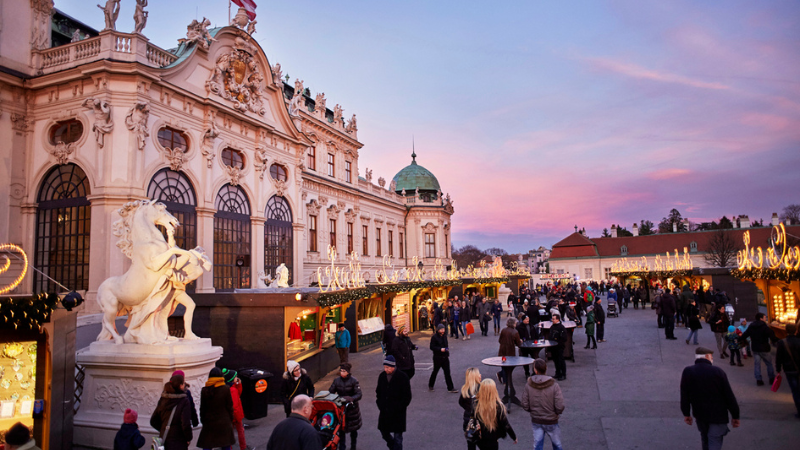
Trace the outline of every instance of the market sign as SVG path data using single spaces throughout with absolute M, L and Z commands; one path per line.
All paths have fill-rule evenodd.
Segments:
M 745 248 L 737 253 L 737 269 L 731 271 L 732 275 L 741 279 L 772 279 L 784 281 L 791 281 L 800 279 L 798 271 L 800 267 L 800 246 L 788 246 L 785 225 L 783 223 L 773 227 L 771 238 L 771 246 L 765 251 L 759 246 L 754 248 L 750 246 L 751 240 L 749 231 L 744 232 L 743 239 Z

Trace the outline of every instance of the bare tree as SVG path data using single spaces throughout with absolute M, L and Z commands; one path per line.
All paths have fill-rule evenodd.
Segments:
M 733 265 L 736 260 L 736 254 L 739 249 L 739 245 L 730 235 L 730 233 L 720 229 L 713 233 L 708 243 L 708 248 L 704 257 L 705 261 L 715 267 L 728 267 Z
M 780 216 L 780 220 L 787 225 L 797 224 L 800 223 L 800 204 L 791 204 L 784 208 Z

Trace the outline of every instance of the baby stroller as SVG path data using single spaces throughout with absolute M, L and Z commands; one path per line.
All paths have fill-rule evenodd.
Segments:
M 336 394 L 331 394 L 327 391 L 321 391 L 316 395 L 312 401 L 311 423 L 319 433 L 320 439 L 323 444 L 322 450 L 337 450 L 340 438 L 340 432 L 343 428 L 345 424 L 345 410 L 347 403 Z
M 619 314 L 617 302 L 614 300 L 609 300 L 607 304 L 607 308 L 606 315 L 609 317 L 619 317 Z

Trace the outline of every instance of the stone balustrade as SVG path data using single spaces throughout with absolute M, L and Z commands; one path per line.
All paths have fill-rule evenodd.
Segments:
M 99 60 L 108 59 L 131 62 L 136 62 L 153 67 L 162 67 L 170 64 L 176 60 L 177 56 L 150 43 L 147 38 L 139 34 L 122 33 L 111 30 L 102 31 L 99 36 L 85 39 L 80 41 L 49 49 L 34 51 L 34 63 L 41 74 L 47 74 L 65 70 L 80 65 Z

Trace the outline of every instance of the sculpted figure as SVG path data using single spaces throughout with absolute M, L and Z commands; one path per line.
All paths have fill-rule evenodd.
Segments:
M 114 223 L 114 235 L 121 238 L 117 245 L 131 261 L 131 266 L 125 274 L 106 279 L 98 289 L 97 300 L 103 312 L 103 329 L 96 340 L 113 340 L 118 344 L 126 343 L 155 344 L 162 343 L 170 339 L 166 320 L 179 303 L 187 309 L 184 317 L 185 339 L 198 339 L 191 328 L 195 304 L 185 291 L 186 285 L 195 280 L 205 271 L 212 270 L 212 265 L 201 246 L 189 251 L 176 246 L 173 234 L 179 223 L 166 209 L 166 205 L 150 200 L 139 200 L 127 203 L 118 211 L 122 219 Z M 119 336 L 113 320 L 118 316 L 128 314 L 127 330 L 124 336 Z M 166 230 L 167 240 L 162 234 L 158 226 Z
M 104 148 L 104 138 L 105 134 L 110 133 L 113 129 L 113 123 L 111 114 L 112 110 L 111 106 L 107 101 L 96 98 L 87 98 L 82 105 L 93 109 L 95 116 L 95 122 L 92 127 L 95 134 L 97 144 L 99 148 Z
M 272 69 L 273 78 L 273 82 L 278 86 L 282 86 L 282 72 L 280 63 L 276 63 Z
M 76 29 L 73 33 L 71 37 L 71 43 L 77 42 L 81 40 L 82 40 L 80 30 L 78 29 Z
M 147 130 L 147 123 L 150 111 L 148 102 L 138 101 L 130 110 L 125 119 L 125 123 L 127 128 L 132 131 L 136 138 L 138 150 L 143 150 L 145 145 L 145 138 L 149 136 L 149 132 Z
M 198 22 L 195 18 L 187 27 L 186 39 L 180 39 L 179 42 L 182 43 L 187 42 L 196 44 L 206 50 L 208 50 L 210 41 L 211 42 L 217 41 L 209 34 L 208 27 L 212 24 L 205 16 L 202 21 Z
M 320 93 L 316 95 L 315 104 L 315 110 L 319 115 L 320 113 L 324 119 L 326 112 L 326 102 L 325 95 L 324 93 Z
M 287 288 L 289 287 L 288 283 L 289 273 L 288 269 L 285 265 L 285 263 L 281 263 L 276 269 L 276 275 L 277 287 L 283 288 Z
M 338 104 L 337 103 L 334 107 L 334 123 L 338 125 L 339 124 L 343 123 L 343 108 Z
M 356 115 L 354 113 L 351 118 L 348 122 L 345 128 L 345 132 L 351 133 L 357 131 L 356 119 Z
M 120 0 L 107 0 L 105 6 L 97 5 L 97 7 L 103 10 L 105 22 L 105 26 L 104 30 L 115 30 L 115 23 L 118 17 L 120 9 Z
M 149 13 L 144 11 L 144 7 L 148 6 L 148 0 L 136 0 L 136 6 L 134 16 L 135 27 L 134 28 L 134 33 L 141 33 L 145 26 Z
M 256 31 L 255 26 L 257 23 L 256 19 L 252 21 L 250 21 L 247 26 L 247 33 L 251 35 L 255 33 Z

